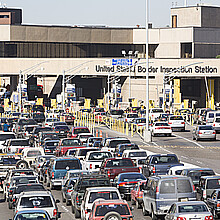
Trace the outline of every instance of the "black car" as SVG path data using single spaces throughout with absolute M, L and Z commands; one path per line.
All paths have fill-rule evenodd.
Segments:
M 56 147 L 58 146 L 59 142 L 59 140 L 48 140 L 44 142 L 43 145 L 44 151 L 46 155 L 52 155 L 50 154 L 54 155 Z
M 70 130 L 68 126 L 64 125 L 59 125 L 54 127 L 54 131 L 58 134 L 59 137 L 67 137 L 68 134 Z
M 19 119 L 17 125 L 16 123 L 15 132 L 18 133 L 22 131 L 24 126 L 27 125 L 37 125 L 37 122 L 33 119 L 28 119 L 24 118 L 26 119 Z
M 36 122 L 41 123 L 45 121 L 45 117 L 44 112 L 36 112 L 38 113 L 33 113 L 33 118 Z
M 214 218 L 215 218 L 219 219 L 220 217 L 220 208 L 219 210 L 220 204 L 220 189 L 215 189 L 217 190 L 214 190 L 210 197 L 211 198 L 207 198 L 207 202 L 206 202 L 212 213 Z
M 44 112 L 44 109 L 42 105 L 33 105 L 32 110 L 32 112 Z

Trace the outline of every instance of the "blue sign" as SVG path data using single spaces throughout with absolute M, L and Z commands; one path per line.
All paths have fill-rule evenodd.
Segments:
M 115 66 L 132 66 L 132 59 L 128 59 L 122 58 L 124 59 L 112 59 L 112 65 Z
M 117 93 L 121 93 L 121 88 L 117 88 Z
M 67 93 L 75 93 L 75 88 L 67 88 Z
M 165 89 L 165 93 L 168 94 L 170 93 L 170 89 Z

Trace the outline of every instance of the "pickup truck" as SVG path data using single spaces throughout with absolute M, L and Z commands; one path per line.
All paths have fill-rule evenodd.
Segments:
M 178 166 L 184 166 L 184 164 L 180 163 L 176 155 L 174 154 L 157 154 L 153 155 L 149 155 L 147 158 L 145 163 L 142 168 L 142 173 L 147 177 L 153 175 L 166 175 L 171 167 Z
M 116 176 L 122 173 L 135 172 L 140 172 L 140 169 L 134 165 L 133 161 L 129 158 L 107 158 L 109 159 L 105 159 L 101 165 L 100 172 L 103 174 L 107 174 L 110 180 L 112 181 L 114 180 Z
M 82 162 L 82 166 L 83 170 L 87 170 L 91 172 L 95 171 L 99 171 L 100 167 L 102 163 L 105 158 L 112 158 L 113 156 L 111 152 L 105 151 L 91 151 L 87 153 L 85 158 Z

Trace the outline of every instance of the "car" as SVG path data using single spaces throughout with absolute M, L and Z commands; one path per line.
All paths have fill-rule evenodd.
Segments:
M 177 202 L 171 205 L 171 206 L 168 212 L 165 217 L 165 220 L 181 219 L 188 220 L 196 219 L 213 220 L 213 218 L 212 214 L 209 210 L 207 206 L 204 202 L 200 201 L 189 201 L 187 202 Z
M 195 187 L 197 187 L 199 183 L 200 177 L 203 176 L 211 176 L 215 175 L 215 171 L 214 173 L 213 169 L 209 168 L 202 168 L 198 167 L 200 168 L 184 168 L 181 173 L 181 175 L 185 176 L 189 176 L 192 180 Z
M 91 133 L 88 127 L 73 127 L 70 135 L 71 138 L 75 138 L 79 135 L 77 134 L 84 133 Z
M 23 127 L 26 125 L 37 125 L 37 122 L 33 119 L 29 118 L 29 119 L 24 118 L 26 119 L 19 119 L 17 123 L 15 125 L 15 131 L 17 134 L 22 131 L 23 131 Z
M 59 144 L 59 140 L 47 140 L 46 142 L 45 140 L 42 146 L 44 150 L 46 156 L 47 155 L 54 155 L 55 153 L 55 151 L 57 147 Z
M 172 115 L 170 116 L 169 116 L 168 120 L 168 124 L 171 126 L 172 130 L 178 130 L 185 131 L 185 122 L 183 116 L 179 115 Z
M 199 182 L 199 183 L 196 189 L 197 191 L 197 199 L 199 200 L 206 201 L 208 197 L 210 197 L 214 190 L 219 189 L 220 189 L 220 177 L 219 175 L 216 175 L 212 176 L 201 176 Z
M 162 217 L 166 215 L 169 210 L 171 205 L 176 202 L 192 201 L 196 201 L 196 193 L 192 181 L 190 177 L 180 176 L 172 176 L 162 175 L 160 176 L 154 176 L 148 177 L 148 181 L 143 196 L 143 215 L 145 216 L 149 213 L 152 219 L 157 219 L 158 217 Z
M 168 175 L 181 175 L 182 171 L 187 168 L 196 168 L 199 166 L 191 165 L 192 164 L 188 165 L 184 164 L 184 166 L 175 166 L 170 168 L 168 172 Z
M 212 125 L 213 129 L 217 132 L 215 133 L 219 133 L 220 131 L 220 117 L 215 117 Z
M 115 109 L 111 109 L 108 113 L 107 111 L 107 116 L 112 118 L 119 119 L 117 118 L 122 118 L 122 116 L 124 112 L 125 111 L 118 109 L 120 110 Z
M 146 118 L 136 118 L 131 121 L 131 122 L 133 125 L 133 131 L 136 132 L 134 131 L 139 131 L 140 129 L 144 129 L 146 125 Z M 131 130 L 131 123 L 129 126 L 129 130 Z
M 107 139 L 105 143 L 105 146 L 101 149 L 107 151 L 112 151 L 110 152 L 115 153 L 117 145 L 120 144 L 129 144 L 132 142 L 129 139 L 125 138 L 109 138 L 111 139 Z
M 150 117 L 151 121 L 155 121 L 155 119 L 156 119 L 161 115 L 159 114 L 164 113 L 164 110 L 161 108 L 151 108 L 149 111 L 149 119 Z
M 45 117 L 44 112 L 34 112 L 32 117 L 37 123 L 41 123 L 45 121 Z
M 119 144 L 116 146 L 115 155 L 117 157 L 121 157 L 124 151 L 127 150 L 138 150 L 141 148 L 137 147 L 139 146 L 133 143 L 129 143 L 127 144 Z
M 172 136 L 172 129 L 170 125 L 166 122 L 155 122 L 151 128 L 150 127 L 152 137 L 153 136 L 157 136 L 155 135 L 160 136 L 158 135 L 170 136 L 168 137 Z
M 5 152 L 14 153 L 18 150 L 17 149 L 21 148 L 25 148 L 30 147 L 30 144 L 28 139 L 16 138 L 18 139 L 11 139 L 7 141 L 5 145 L 7 145 L 4 147 L 6 147 L 3 151 Z
M 78 140 L 79 139 L 82 144 L 86 144 L 88 139 L 94 136 L 93 135 L 92 133 L 81 133 L 77 135 Z
M 59 216 L 58 210 L 57 203 L 61 202 L 59 200 L 55 200 L 52 195 L 51 192 L 47 191 L 36 191 L 34 192 L 23 192 L 20 196 L 15 207 L 14 213 L 16 213 L 20 211 L 33 210 L 33 209 L 37 211 L 38 210 L 42 210 L 46 211 L 49 215 L 51 219 L 56 219 L 56 220 L 60 217 Z
M 46 211 L 42 210 L 27 210 L 23 211 L 18 211 L 15 215 L 13 219 L 14 220 L 30 219 L 43 220 L 51 220 L 50 216 L 49 215 Z
M 197 126 L 195 129 L 194 128 L 192 133 L 193 139 L 193 140 L 197 140 L 196 141 L 204 139 L 209 139 L 215 141 L 216 139 L 216 132 L 212 126 L 210 125 L 201 125 Z
M 31 110 L 32 113 L 37 112 L 44 112 L 44 107 L 41 105 L 33 105 L 32 109 Z
M 132 199 L 131 198 L 131 191 L 134 187 L 135 184 L 140 181 L 147 180 L 147 179 L 143 174 L 134 172 L 130 172 L 132 173 L 122 173 L 115 177 L 114 181 L 112 183 L 113 186 L 117 187 L 121 195 L 122 194 L 123 194 L 125 199 L 128 200 Z
M 86 145 L 90 147 L 94 145 L 92 144 L 97 141 L 102 141 L 102 137 L 89 137 L 87 140 L 87 144 Z
M 13 132 L 6 132 L 0 131 L 0 153 L 3 153 L 3 147 L 5 150 L 5 146 L 6 140 L 11 139 L 15 139 L 16 137 L 15 133 Z
M 103 219 L 108 220 L 112 219 L 116 220 L 127 219 L 132 220 L 133 218 L 133 216 L 130 208 L 127 202 L 123 200 L 99 200 L 94 202 L 91 212 L 89 216 L 89 220 L 101 220 Z
M 74 114 L 68 113 L 69 114 L 65 114 L 65 122 L 69 125 L 73 125 L 74 123 L 75 118 Z
M 139 160 L 146 159 L 147 157 L 147 152 L 144 150 L 125 150 L 122 155 L 123 158 L 131 158 L 136 164 L 137 160 Z
M 143 194 L 146 184 L 147 184 L 147 180 L 141 180 L 143 181 L 138 181 L 135 185 L 133 189 L 131 191 L 131 203 L 132 205 L 136 205 L 136 208 L 139 209 L 142 207 L 143 199 Z
M 90 187 L 92 188 L 87 188 L 85 193 L 84 198 L 82 202 L 81 209 L 81 219 L 84 220 L 88 220 L 91 210 L 92 210 L 93 202 L 99 200 L 99 199 L 108 200 L 120 200 L 122 199 L 120 194 L 117 188 L 115 187 Z
M 101 151 L 97 148 L 95 148 L 89 147 L 91 148 L 87 147 L 80 147 L 82 148 L 77 148 L 76 150 L 75 157 L 81 160 L 84 160 L 88 152 L 93 151 Z
M 210 197 L 208 197 L 206 202 L 214 217 L 215 218 L 219 219 L 220 217 L 220 189 L 216 189 L 218 190 L 214 190 Z
M 125 114 L 124 115 L 124 121 L 123 119 L 124 123 L 131 123 L 134 119 L 138 118 L 138 114 L 136 113 L 127 113 Z
M 53 123 L 58 121 L 58 118 L 46 118 L 45 121 L 45 126 L 50 126 L 50 128 L 53 124 Z
M 53 122 L 51 127 L 54 129 L 56 126 L 62 125 L 66 125 L 67 127 L 67 123 L 62 121 L 63 122 L 59 121 L 54 121 L 56 122 Z
M 66 138 L 68 134 L 70 129 L 69 128 L 67 125 L 58 125 L 54 127 L 54 132 L 57 133 L 59 138 Z

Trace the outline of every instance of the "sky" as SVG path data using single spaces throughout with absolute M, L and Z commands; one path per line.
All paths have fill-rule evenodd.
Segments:
M 6 4 L 7 7 L 23 8 L 23 24 L 42 24 L 65 25 L 105 25 L 111 27 L 133 27 L 137 25 L 144 27 L 146 23 L 146 16 L 145 9 L 146 0 L 71 0 L 0 0 L 1 4 Z M 164 27 L 170 24 L 170 9 L 173 5 L 178 7 L 184 5 L 185 0 L 149 0 L 149 21 L 153 23 L 153 27 Z M 220 6 L 220 0 L 187 0 L 188 5 L 195 5 L 199 3 L 203 3 L 207 5 L 211 5 Z

